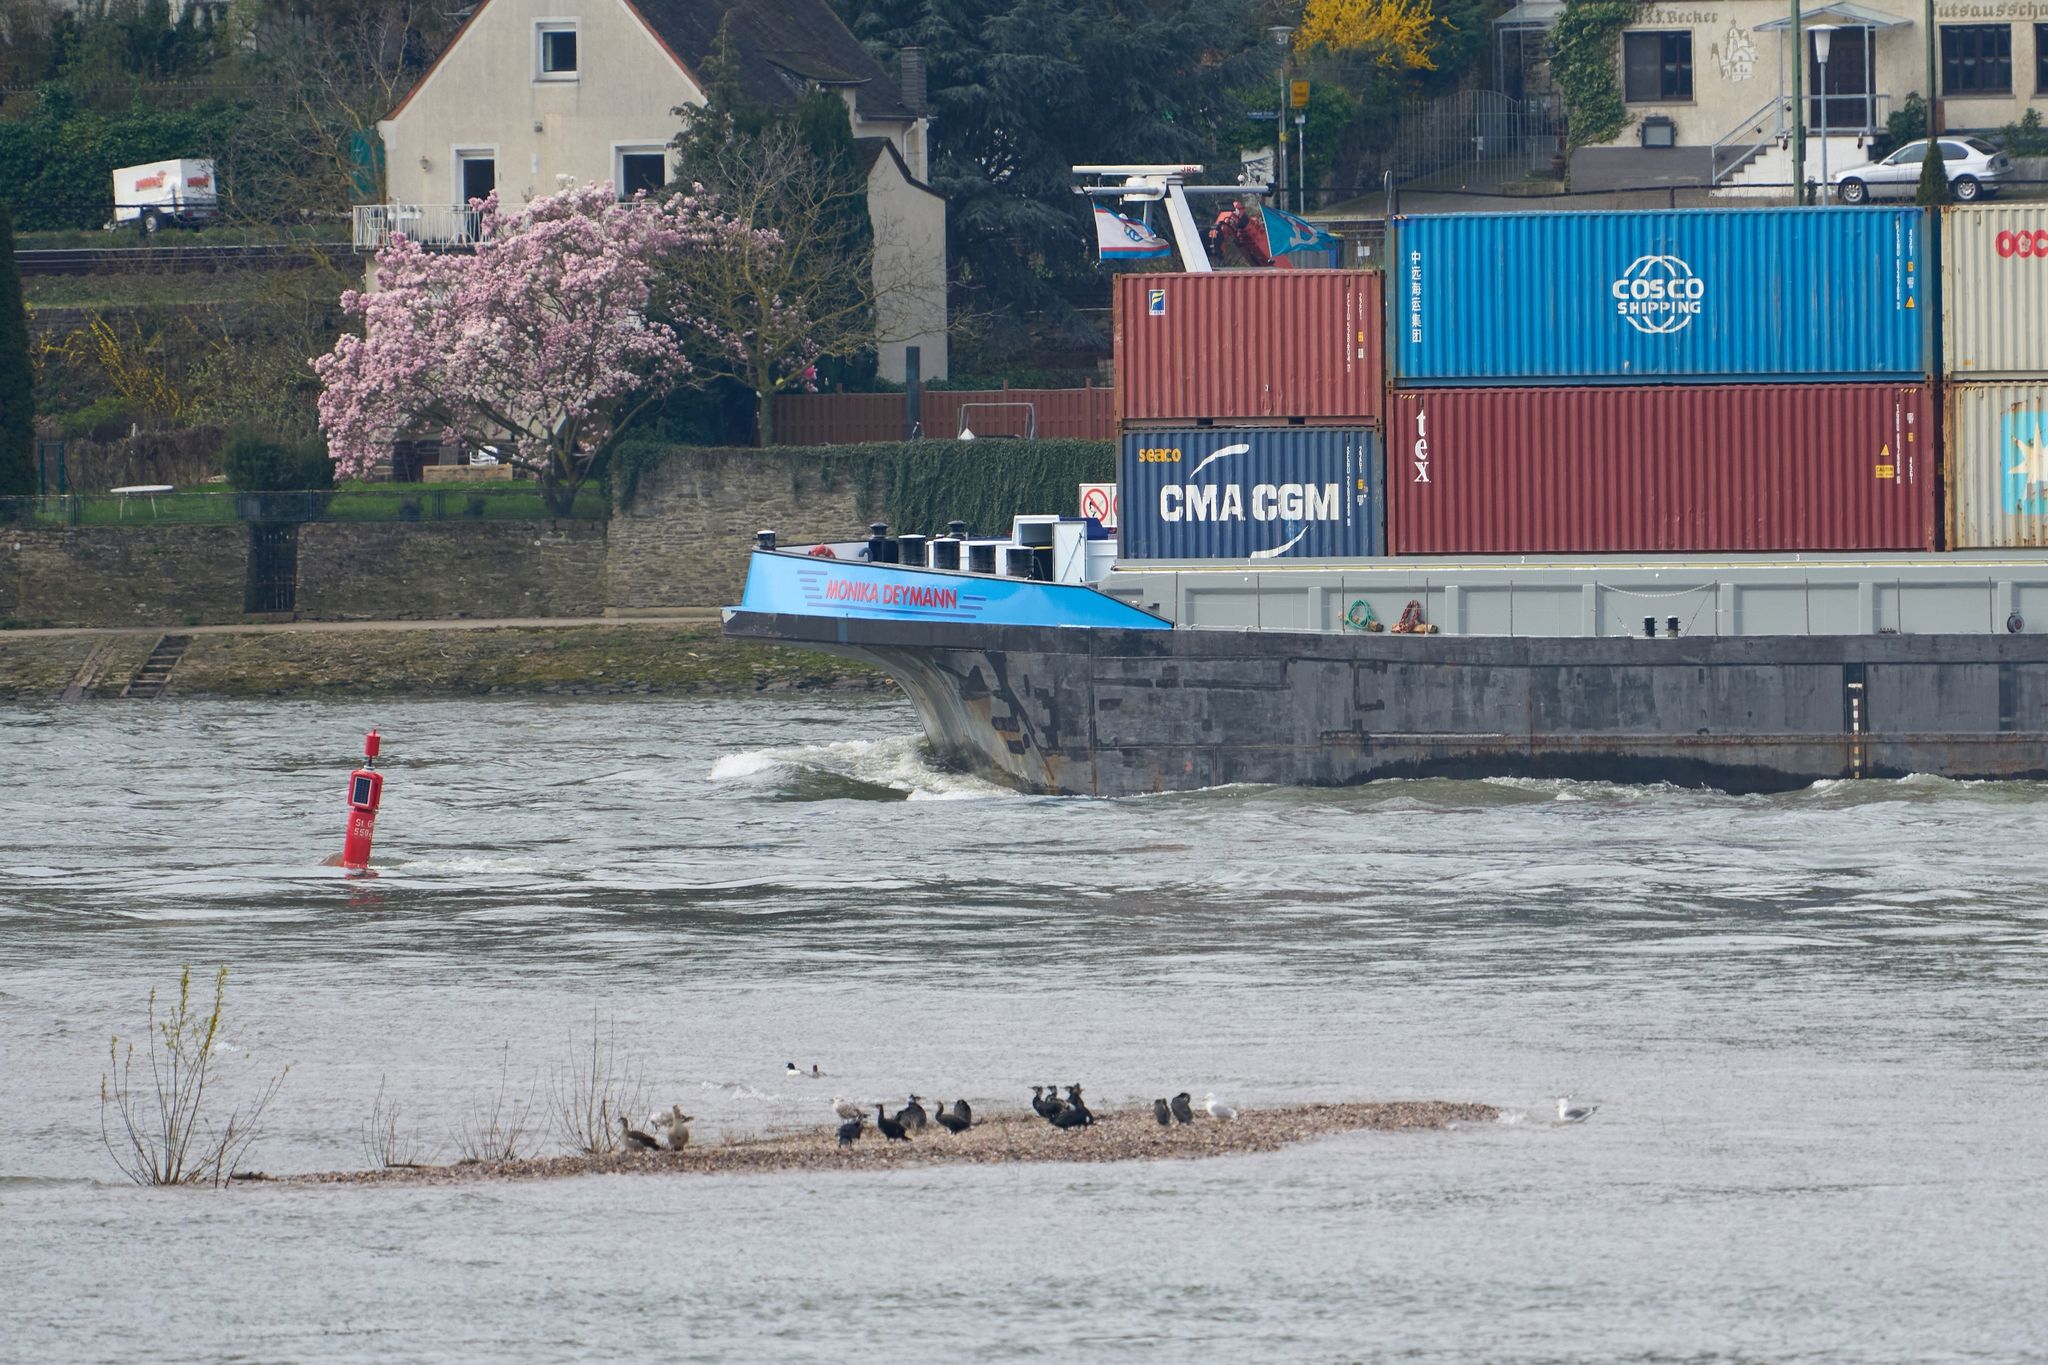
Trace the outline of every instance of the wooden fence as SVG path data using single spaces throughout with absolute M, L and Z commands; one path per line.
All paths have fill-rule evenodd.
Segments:
M 1034 433 L 1041 438 L 1115 439 L 1116 431 L 1114 388 L 1090 386 L 1078 389 L 925 390 L 921 396 L 922 436 L 948 440 L 960 434 L 963 419 L 976 436 L 1023 436 Z M 907 396 L 901 393 L 784 395 L 774 399 L 774 445 L 833 445 L 906 439 Z

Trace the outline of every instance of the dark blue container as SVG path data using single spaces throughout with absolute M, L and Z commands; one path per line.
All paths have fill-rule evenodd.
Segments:
M 1377 429 L 1302 426 L 1273 428 L 1186 428 L 1126 432 L 1122 439 L 1119 485 L 1120 557 L 1124 559 L 1192 559 L 1261 562 L 1384 555 L 1384 443 Z
M 1388 289 L 1393 364 L 1399 384 L 1501 385 L 1673 382 L 1781 382 L 1916 380 L 1930 373 L 1931 334 L 1922 211 L 1862 207 L 1431 215 L 1402 218 Z

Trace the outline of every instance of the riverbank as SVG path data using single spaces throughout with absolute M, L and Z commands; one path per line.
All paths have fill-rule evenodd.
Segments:
M 885 1141 L 869 1123 L 858 1142 L 840 1147 L 832 1124 L 790 1133 L 728 1141 L 701 1133 L 681 1152 L 639 1150 L 598 1156 L 581 1155 L 334 1172 L 292 1177 L 287 1183 L 409 1185 L 531 1180 L 604 1173 L 746 1174 L 797 1171 L 882 1170 L 970 1164 L 1083 1163 L 1198 1159 L 1272 1151 L 1304 1141 L 1352 1131 L 1444 1131 L 1458 1124 L 1494 1122 L 1500 1111 L 1491 1105 L 1440 1101 L 1405 1101 L 1384 1103 L 1305 1104 L 1246 1111 L 1233 1121 L 1216 1121 L 1199 1114 L 1194 1124 L 1160 1128 L 1149 1109 L 1101 1113 L 1091 1128 L 1058 1130 L 1036 1116 L 1006 1115 L 978 1119 L 965 1133 L 951 1134 L 932 1123 L 906 1141 Z
M 74 700 L 115 699 L 164 633 L 185 633 L 191 640 L 164 693 L 170 698 L 279 699 L 504 695 L 725 695 L 889 691 L 894 685 L 876 669 L 822 655 L 724 638 L 716 621 L 624 620 L 505 626 L 481 624 L 351 623 L 344 628 L 304 622 L 228 630 L 0 633 L 0 703 L 56 701 L 72 688 Z

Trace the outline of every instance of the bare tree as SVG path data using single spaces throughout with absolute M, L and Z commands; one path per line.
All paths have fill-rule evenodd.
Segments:
M 892 298 L 911 289 L 910 280 L 877 279 L 875 245 L 868 215 L 866 183 L 853 160 L 817 153 L 795 121 L 770 121 L 754 132 L 701 110 L 681 109 L 687 128 L 678 142 L 682 175 L 701 185 L 716 211 L 760 232 L 737 249 L 680 260 L 675 267 L 675 295 L 704 341 L 692 355 L 698 381 L 723 374 L 744 383 L 756 399 L 760 443 L 773 444 L 772 401 L 775 395 L 814 383 L 817 361 L 851 359 L 895 338 L 878 335 L 878 319 Z
M 465 1162 L 504 1162 L 518 1159 L 530 1136 L 534 1086 L 530 1083 L 524 1096 L 515 1095 L 509 1084 L 509 1042 L 501 1052 L 500 1073 L 495 1091 L 478 1097 L 478 1103 L 458 1120 L 453 1141 Z
M 433 1153 L 426 1145 L 417 1125 L 406 1122 L 397 1103 L 386 1098 L 385 1078 L 381 1078 L 371 1112 L 362 1123 L 361 1134 L 364 1154 L 371 1166 L 385 1168 L 418 1166 L 431 1161 Z
M 645 1108 L 647 1094 L 643 1074 L 636 1068 L 629 1071 L 617 1060 L 615 1023 L 609 1022 L 601 1033 L 594 1015 L 587 1043 L 573 1036 L 570 1041 L 570 1062 L 555 1069 L 550 1078 L 550 1102 L 570 1149 L 591 1155 L 605 1155 L 620 1148 L 619 1118 L 629 1118 Z
M 224 1184 L 259 1134 L 261 1117 L 289 1072 L 288 1066 L 229 1109 L 225 1122 L 217 1124 L 210 1118 L 209 1102 L 217 1112 L 220 1100 L 213 1092 L 224 1013 L 226 966 L 217 970 L 212 1008 L 202 1013 L 190 998 L 190 965 L 182 969 L 176 1004 L 159 1017 L 156 990 L 148 995 L 147 1076 L 138 1076 L 134 1064 L 135 1044 L 114 1036 L 110 1043 L 110 1068 L 101 1082 L 101 1128 L 103 1144 L 124 1175 L 141 1185 Z

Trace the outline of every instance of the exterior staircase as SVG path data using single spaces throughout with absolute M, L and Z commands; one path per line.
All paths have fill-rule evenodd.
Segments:
M 1788 200 L 1792 199 L 1793 157 L 1789 147 L 1771 143 L 1763 146 L 1712 192 L 1716 197 Z M 1870 159 L 1867 136 L 1851 135 L 1831 136 L 1827 140 L 1827 170 L 1830 175 L 1839 174 L 1842 170 L 1867 163 Z M 1822 176 L 1821 139 L 1810 132 L 1807 141 L 1807 178 L 1819 184 Z
M 155 699 L 161 696 L 177 664 L 193 639 L 187 635 L 163 635 L 158 641 L 147 658 L 130 678 L 120 694 L 123 699 Z

